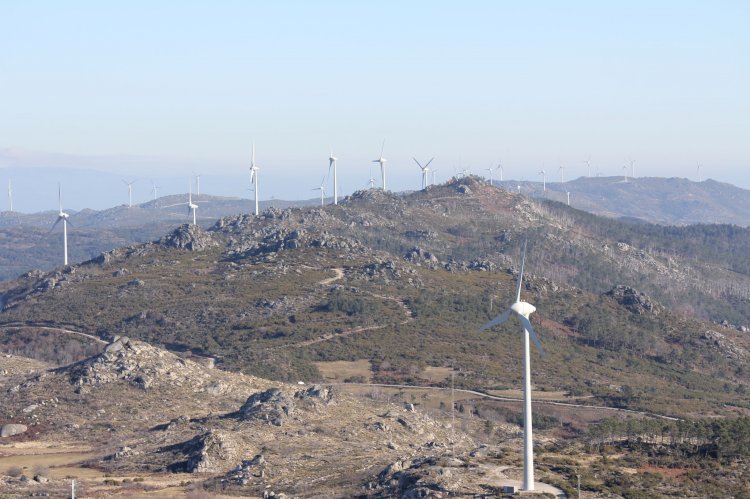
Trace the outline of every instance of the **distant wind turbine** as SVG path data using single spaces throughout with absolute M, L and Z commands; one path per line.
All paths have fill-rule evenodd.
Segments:
M 199 173 L 193 172 L 194 177 L 195 175 L 196 183 L 196 195 L 200 195 L 200 179 L 201 175 Z
M 161 186 L 156 185 L 153 181 L 151 181 L 152 187 L 152 192 L 153 200 L 156 200 L 157 198 L 157 192 L 160 187 Z
M 332 168 L 333 172 L 333 191 L 334 205 L 338 204 L 338 195 L 337 172 L 337 158 L 332 154 L 332 148 L 329 157 L 329 170 L 328 175 L 330 175 Z
M 368 182 L 369 186 L 370 189 L 374 188 L 375 180 L 372 173 L 372 168 L 370 165 L 370 174 Z
M 437 170 L 436 169 L 432 169 L 432 184 L 430 185 L 435 185 L 436 183 L 436 174 Z
M 567 199 L 567 205 L 570 206 L 570 192 L 568 191 L 566 191 Z
M 386 191 L 386 185 L 385 164 L 387 161 L 387 159 L 383 157 L 383 153 L 384 149 L 385 140 L 384 138 L 381 148 L 380 158 L 371 161 L 375 163 L 379 163 L 381 171 L 382 183 L 382 187 L 383 191 Z
M 518 283 L 516 300 L 509 309 L 500 314 L 479 329 L 483 331 L 505 322 L 511 315 L 515 315 L 523 327 L 524 334 L 524 454 L 523 490 L 531 491 L 535 489 L 534 478 L 533 440 L 532 421 L 530 357 L 530 339 L 534 342 L 540 353 L 544 356 L 544 351 L 531 323 L 529 317 L 536 309 L 533 305 L 527 302 L 521 301 L 521 294 L 526 252 L 526 244 L 525 242 L 522 260 L 522 264 Z
M 422 190 L 426 189 L 428 185 L 428 179 L 429 165 L 434 159 L 434 157 L 429 160 L 424 166 L 415 158 L 413 156 L 413 159 L 418 166 L 421 170 L 422 176 Z
M 591 170 L 590 157 L 583 162 L 587 165 L 587 177 L 591 177 Z
M 543 176 L 543 192 L 546 192 L 546 173 L 544 169 L 542 169 L 537 173 Z
M 491 167 L 490 167 L 485 170 L 489 172 L 489 185 L 493 185 L 493 174 L 492 176 L 494 169 Z
M 193 225 L 197 225 L 197 212 L 198 206 L 197 202 L 192 202 L 192 183 L 190 179 L 188 179 L 189 192 L 188 201 L 165 206 L 162 208 L 167 208 L 176 206 L 187 205 L 188 209 L 188 216 L 192 215 Z
M 624 180 L 626 182 L 628 181 L 627 168 L 628 168 L 627 164 L 623 164 Z
M 320 190 L 321 198 L 321 207 L 325 206 L 324 205 L 325 193 L 325 183 L 327 179 L 327 175 L 326 177 L 324 177 L 319 187 L 314 188 L 313 190 Z
M 128 189 L 128 194 L 129 200 L 128 207 L 131 208 L 132 206 L 132 185 L 137 181 L 135 180 L 129 182 L 123 179 L 122 178 L 122 182 L 127 185 Z
M 500 174 L 500 182 L 503 182 L 503 174 L 504 170 L 503 169 L 502 162 L 499 162 L 496 169 L 499 170 Z
M 558 169 L 560 172 L 560 182 L 563 183 L 564 183 L 564 171 L 565 167 L 562 165 L 560 165 Z
M 61 186 L 58 182 L 58 191 L 59 209 L 58 216 L 50 231 L 50 233 L 61 220 L 63 223 L 63 247 L 64 265 L 67 266 L 68 264 L 68 255 L 67 232 L 67 227 L 69 215 L 63 211 L 61 197 Z
M 631 178 L 635 178 L 634 167 L 635 161 L 631 159 L 629 162 L 631 170 Z
M 702 163 L 698 162 L 697 165 L 697 172 L 698 182 L 701 182 L 701 173 Z M 11 212 L 12 210 L 12 200 L 11 202 Z
M 8 190 L 9 210 L 11 212 L 13 212 L 13 202 L 12 187 L 12 183 L 10 178 L 8 181 Z
M 254 187 L 255 203 L 255 216 L 259 216 L 259 188 L 258 175 L 259 167 L 255 163 L 255 152 L 254 141 L 252 147 L 252 151 L 250 173 L 250 180 Z

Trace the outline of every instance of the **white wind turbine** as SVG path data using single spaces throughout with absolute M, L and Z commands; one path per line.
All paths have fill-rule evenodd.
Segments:
M 524 330 L 524 468 L 523 489 L 529 491 L 534 490 L 534 474 L 532 416 L 530 368 L 530 347 L 529 338 L 533 341 L 540 353 L 544 356 L 544 351 L 529 319 L 530 314 L 537 309 L 531 304 L 520 299 L 526 252 L 526 242 L 523 253 L 521 270 L 518 283 L 516 300 L 511 307 L 481 327 L 482 331 L 503 323 L 513 314 L 517 317 Z
M 374 188 L 375 180 L 372 174 L 372 167 L 370 167 L 370 174 L 368 183 L 370 189 Z
M 321 196 L 321 207 L 325 206 L 324 205 L 325 191 L 325 183 L 328 177 L 324 177 L 319 187 L 314 188 L 313 190 L 320 190 Z
M 590 157 L 583 161 L 587 166 L 587 177 L 591 177 L 591 170 Z
M 200 179 L 201 175 L 199 173 L 193 172 L 194 177 L 195 175 L 196 185 L 196 194 L 197 196 L 200 195 Z
M 387 161 L 387 159 L 383 157 L 385 138 L 381 147 L 381 152 L 379 158 L 372 161 L 374 163 L 379 163 L 381 171 L 382 183 L 382 187 L 383 191 L 386 191 L 386 185 L 385 164 Z
M 631 178 L 635 178 L 634 169 L 634 167 L 635 161 L 631 159 L 629 162 L 630 163 L 631 173 Z
M 560 165 L 558 169 L 559 172 L 560 170 L 560 182 L 563 183 L 564 183 L 564 171 L 565 167 L 562 165 Z
M 543 192 L 546 192 L 546 173 L 544 169 L 543 169 L 539 171 L 538 174 L 543 176 Z
M 61 199 L 61 187 L 58 182 L 58 189 L 59 209 L 58 216 L 50 231 L 50 233 L 61 220 L 63 223 L 63 247 L 64 265 L 67 266 L 68 264 L 68 255 L 67 232 L 67 227 L 69 215 L 63 211 Z
M 624 177 L 624 181 L 626 182 L 628 181 L 627 168 L 627 164 L 623 164 L 622 169 L 623 167 Z
M 503 182 L 503 169 L 502 162 L 499 162 L 496 169 L 499 170 L 500 174 L 500 182 Z
M 152 187 L 152 192 L 153 200 L 156 200 L 157 198 L 157 192 L 160 187 L 161 186 L 156 185 L 153 181 L 151 181 Z
M 435 185 L 436 183 L 436 174 L 437 170 L 436 169 L 432 169 L 432 181 L 431 185 Z
M 192 202 L 192 184 L 190 179 L 188 179 L 189 192 L 188 201 L 165 206 L 162 208 L 167 208 L 176 206 L 187 205 L 188 207 L 188 216 L 192 215 L 193 221 L 193 225 L 197 225 L 197 212 L 198 206 L 197 202 Z
M 493 174 L 492 176 L 494 169 L 491 167 L 490 167 L 485 170 L 489 172 L 490 179 L 489 177 L 489 185 L 493 185 Z
M 258 216 L 259 214 L 259 208 L 258 179 L 258 174 L 259 168 L 255 163 L 255 153 L 254 142 L 252 145 L 252 151 L 250 172 L 250 176 L 251 182 L 254 186 L 255 202 L 255 215 Z
M 135 180 L 129 182 L 123 179 L 122 178 L 122 182 L 127 185 L 128 189 L 128 194 L 129 200 L 128 207 L 131 208 L 132 206 L 132 185 L 137 181 Z
M 328 174 L 330 175 L 331 169 L 333 170 L 333 189 L 334 205 L 337 205 L 338 195 L 337 172 L 337 160 L 338 158 L 334 156 L 331 149 L 329 157 L 329 170 Z
M 9 210 L 11 212 L 13 212 L 13 202 L 12 187 L 12 183 L 10 179 L 8 181 L 8 190 Z
M 415 158 L 413 156 L 413 159 L 418 166 L 421 170 L 422 174 L 422 190 L 426 189 L 428 185 L 428 172 L 431 170 L 428 168 L 430 163 L 434 160 L 434 157 L 429 160 L 424 166 Z
M 701 164 L 703 163 L 698 162 L 697 165 L 697 172 L 698 182 L 701 182 L 701 174 L 700 172 L 703 165 Z M 12 197 L 11 199 L 11 212 L 12 210 Z M 10 192 L 10 180 L 9 182 L 9 194 Z

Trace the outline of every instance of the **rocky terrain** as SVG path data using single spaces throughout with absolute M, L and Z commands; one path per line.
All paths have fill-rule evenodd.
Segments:
M 3 433 L 0 443 L 0 457 L 43 443 L 55 444 L 59 450 L 71 444 L 88 449 L 90 457 L 75 467 L 66 466 L 67 480 L 48 470 L 25 470 L 18 476 L 5 476 L 0 482 L 3 497 L 27 497 L 29 493 L 58 495 L 68 486 L 70 477 L 79 476 L 79 487 L 88 490 L 87 497 L 154 492 L 169 493 L 190 490 L 186 482 L 222 494 L 264 497 L 319 496 L 407 497 L 473 495 L 498 489 L 503 469 L 487 447 L 481 447 L 462 431 L 451 430 L 449 422 L 428 416 L 409 405 L 386 403 L 342 394 L 330 386 L 280 383 L 214 369 L 129 338 L 117 337 L 98 355 L 61 368 L 49 368 L 37 362 L 4 356 L 1 364 L 6 374 L 0 380 L 4 402 L 0 411 Z M 183 484 L 167 485 L 153 477 L 178 476 Z M 119 479 L 90 479 L 86 469 Z M 130 477 L 131 489 L 120 487 L 124 477 Z M 513 434 L 512 426 L 495 429 Z M 133 477 L 152 477 L 147 480 L 132 482 Z

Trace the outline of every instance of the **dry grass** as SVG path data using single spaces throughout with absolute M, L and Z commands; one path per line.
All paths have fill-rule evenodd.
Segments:
M 332 381 L 336 381 L 340 382 L 351 377 L 360 376 L 367 382 L 371 382 L 372 374 L 370 361 L 366 359 L 363 359 L 352 362 L 348 361 L 316 362 L 314 364 L 318 369 L 325 380 Z
M 445 380 L 449 378 L 451 374 L 452 369 L 448 367 L 435 367 L 427 366 L 419 375 L 420 377 L 428 380 L 431 382 L 440 382 Z

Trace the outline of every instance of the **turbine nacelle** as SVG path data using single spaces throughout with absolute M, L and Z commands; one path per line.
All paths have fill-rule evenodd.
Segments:
M 532 313 L 536 311 L 536 307 L 531 304 L 527 302 L 522 301 L 518 301 L 513 304 L 509 309 L 517 314 L 528 318 Z

